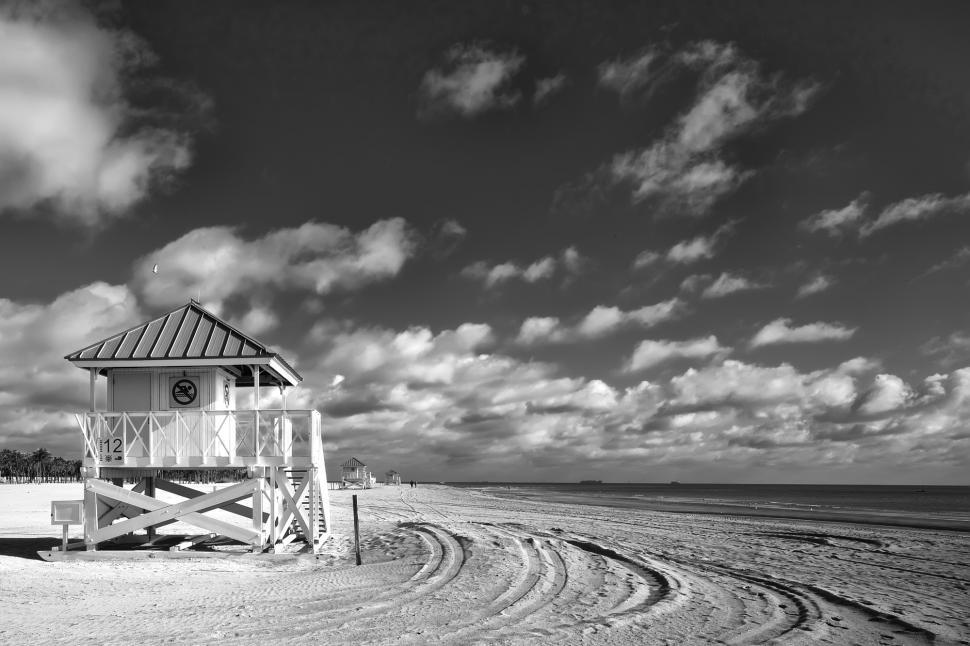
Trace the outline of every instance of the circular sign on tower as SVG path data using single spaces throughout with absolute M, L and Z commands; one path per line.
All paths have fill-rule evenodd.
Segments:
M 170 381 L 170 407 L 194 407 L 198 406 L 197 402 L 198 396 L 198 377 L 173 377 Z

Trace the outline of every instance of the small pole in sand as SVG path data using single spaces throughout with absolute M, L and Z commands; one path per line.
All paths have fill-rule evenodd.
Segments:
M 361 558 L 359 540 L 358 504 L 356 494 L 352 495 L 354 525 L 355 543 L 356 561 L 356 565 L 361 565 Z

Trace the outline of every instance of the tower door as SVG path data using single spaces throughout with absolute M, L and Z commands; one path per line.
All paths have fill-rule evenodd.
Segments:
M 113 376 L 113 407 L 115 411 L 151 411 L 151 373 L 121 373 Z
M 105 429 L 105 436 L 101 439 L 100 458 L 102 462 L 149 456 L 150 434 L 150 423 L 148 411 L 152 409 L 151 374 L 146 372 L 121 372 L 112 375 L 113 411 L 129 413 L 126 418 L 113 418 Z

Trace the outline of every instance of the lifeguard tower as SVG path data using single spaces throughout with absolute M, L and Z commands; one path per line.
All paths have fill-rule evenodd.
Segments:
M 369 468 L 363 463 L 355 457 L 351 457 L 349 460 L 341 465 L 342 476 L 341 477 L 341 488 L 347 489 L 351 489 L 355 488 L 364 489 L 370 488 L 372 484 L 372 478 Z
M 293 550 L 298 539 L 306 543 L 304 549 L 317 552 L 332 531 L 319 411 L 286 409 L 285 390 L 303 379 L 284 359 L 191 300 L 186 305 L 68 355 L 66 359 L 90 374 L 90 411 L 76 415 L 84 440 L 84 544 L 89 551 L 121 543 L 158 544 L 162 538 L 156 529 L 179 520 L 201 531 L 174 546 L 178 550 L 223 536 L 245 544 L 254 552 Z M 162 478 L 163 472 L 235 469 L 243 481 L 205 492 Z M 260 409 L 258 396 L 263 388 L 279 388 L 283 409 Z M 100 376 L 107 380 L 107 399 L 99 410 L 95 387 Z M 248 388 L 253 395 L 252 410 L 237 409 L 237 396 Z M 162 490 L 180 501 L 164 502 L 155 495 Z M 134 488 L 125 488 L 125 481 L 135 481 Z
M 395 470 L 390 470 L 385 473 L 385 485 L 390 485 L 397 486 L 401 485 L 401 477 L 400 473 Z

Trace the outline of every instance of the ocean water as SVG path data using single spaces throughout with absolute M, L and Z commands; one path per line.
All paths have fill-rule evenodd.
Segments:
M 496 495 L 541 501 L 604 505 L 614 507 L 631 507 L 683 513 L 708 513 L 817 519 L 913 526 L 970 531 L 970 486 L 848 485 L 817 485 L 606 483 L 598 484 L 556 483 L 447 483 L 453 486 L 478 488 Z

